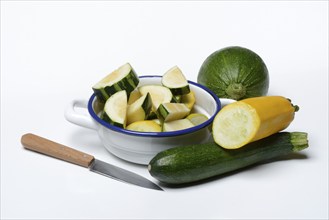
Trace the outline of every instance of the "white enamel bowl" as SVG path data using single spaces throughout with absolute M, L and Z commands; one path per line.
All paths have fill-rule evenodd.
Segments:
M 173 147 L 206 142 L 210 139 L 211 133 L 209 128 L 215 116 L 221 108 L 221 101 L 225 104 L 232 102 L 232 100 L 224 99 L 219 100 L 213 92 L 201 85 L 194 82 L 189 81 L 190 89 L 195 93 L 196 101 L 193 112 L 199 112 L 207 115 L 209 119 L 205 122 L 197 126 L 182 130 L 171 132 L 139 132 L 123 129 L 109 124 L 101 119 L 97 114 L 97 99 L 94 94 L 90 97 L 89 101 L 75 100 L 71 102 L 65 113 L 65 116 L 67 120 L 77 125 L 96 130 L 103 144 L 108 151 L 114 155 L 124 160 L 135 163 L 145 165 L 158 153 L 162 151 Z M 161 76 L 141 76 L 140 79 L 139 86 L 153 84 L 161 84 Z M 77 107 L 88 109 L 89 115 L 84 114 L 76 110 Z

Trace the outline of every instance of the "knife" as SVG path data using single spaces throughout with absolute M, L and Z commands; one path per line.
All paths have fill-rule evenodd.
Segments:
M 33 134 L 29 133 L 25 134 L 21 137 L 21 142 L 25 149 L 31 150 L 40 153 L 78 165 L 89 169 L 89 170 L 106 176 L 120 181 L 132 184 L 151 189 L 159 190 L 163 190 L 159 186 L 147 179 L 141 176 L 129 171 L 113 165 L 104 162 L 95 158 L 91 155 L 85 153 L 63 145 Z

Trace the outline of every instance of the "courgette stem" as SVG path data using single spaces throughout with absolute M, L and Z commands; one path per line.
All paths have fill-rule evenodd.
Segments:
M 308 147 L 308 144 L 307 133 L 303 132 L 291 132 L 290 135 L 290 139 L 291 143 L 293 146 L 293 152 L 297 152 L 302 150 Z
M 288 98 L 287 99 L 291 104 L 291 105 L 294 109 L 294 112 L 298 112 L 299 110 L 299 106 L 297 105 L 292 105 L 294 104 L 290 101 L 292 100 Z
M 245 96 L 246 92 L 246 87 L 240 83 L 233 83 L 229 85 L 228 86 L 225 91 L 227 95 L 233 99 L 238 100 L 239 100 L 243 97 Z

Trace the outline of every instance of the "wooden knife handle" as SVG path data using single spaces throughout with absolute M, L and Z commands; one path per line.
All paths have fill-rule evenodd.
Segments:
M 85 167 L 89 167 L 92 162 L 95 158 L 93 156 L 82 152 L 71 148 L 52 141 L 36 135 L 29 133 L 24 135 L 21 138 L 21 142 L 24 147 L 24 148 L 44 154 L 50 156 L 78 165 Z

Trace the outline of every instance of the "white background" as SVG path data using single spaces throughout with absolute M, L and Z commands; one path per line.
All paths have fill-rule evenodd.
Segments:
M 70 1 L 45 2 L 39 1 L 1 1 L 1 218 L 54 219 L 146 218 L 177 219 L 328 219 L 328 1 L 263 2 L 259 1 L 207 2 L 189 1 L 150 2 Z M 98 158 L 135 172 L 155 182 L 145 167 L 131 164 L 114 157 L 103 148 L 95 131 L 73 125 L 65 120 L 63 114 L 68 103 L 74 99 L 88 99 L 92 93 L 91 86 L 108 73 L 126 62 L 130 63 L 140 75 L 156 74 L 161 75 L 172 66 L 178 65 L 190 80 L 196 81 L 199 68 L 206 57 L 216 50 L 231 45 L 244 46 L 256 52 L 263 58 L 270 72 L 270 95 L 284 95 L 301 107 L 293 122 L 286 131 L 303 131 L 309 134 L 309 148 L 294 157 L 258 166 L 233 174 L 202 183 L 181 188 L 164 188 L 165 192 L 150 190 L 119 182 L 90 172 L 86 169 L 45 156 L 24 150 L 20 143 L 20 138 L 24 133 L 31 132 L 86 152 Z

